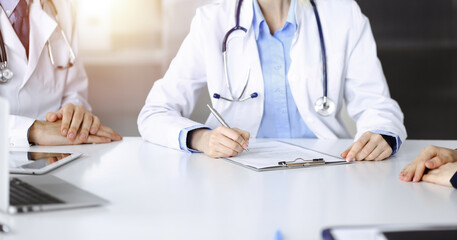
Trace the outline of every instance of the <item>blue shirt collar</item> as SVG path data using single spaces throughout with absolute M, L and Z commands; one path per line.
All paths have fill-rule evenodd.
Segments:
M 253 25 L 255 33 L 256 39 L 257 40 L 259 36 L 260 32 L 260 29 L 262 24 L 266 24 L 264 16 L 257 1 L 258 0 L 254 0 L 253 2 L 254 8 L 254 12 Z M 297 24 L 295 14 L 295 10 L 296 0 L 291 0 L 290 6 L 287 19 L 285 25 L 290 24 L 292 25 L 294 30 L 298 29 L 297 28 Z

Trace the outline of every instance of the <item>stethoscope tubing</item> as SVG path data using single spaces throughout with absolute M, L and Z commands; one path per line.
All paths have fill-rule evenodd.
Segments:
M 334 107 L 334 103 L 328 97 L 328 75 L 327 58 L 324 35 L 322 25 L 319 14 L 316 4 L 314 0 L 310 0 L 311 5 L 312 5 L 318 29 L 322 61 L 323 89 L 323 96 L 316 101 L 315 106 L 316 111 L 322 116 L 326 116 L 330 115 L 333 111 Z M 241 95 L 237 99 L 233 94 L 228 76 L 227 55 L 227 43 L 230 35 L 234 32 L 240 30 L 246 33 L 247 29 L 241 26 L 240 25 L 240 17 L 243 0 L 239 0 L 237 4 L 235 15 L 235 27 L 229 30 L 224 37 L 222 44 L 222 49 L 224 65 L 224 75 L 226 84 L 229 91 L 231 95 L 232 99 L 224 97 L 217 93 L 214 93 L 213 96 L 216 99 L 221 99 L 232 102 L 240 102 L 245 101 L 249 99 L 258 97 L 258 94 L 255 92 L 248 97 L 242 98 L 246 89 L 249 79 L 249 75 L 247 79 Z
M 323 33 L 322 26 L 319 14 L 315 3 L 314 0 L 310 0 L 311 3 L 313 7 L 313 9 L 318 27 L 319 36 L 320 40 L 321 51 L 323 66 L 323 96 L 326 101 L 328 94 L 327 96 L 328 84 L 327 86 L 328 81 L 327 62 L 327 56 L 326 52 L 325 41 Z

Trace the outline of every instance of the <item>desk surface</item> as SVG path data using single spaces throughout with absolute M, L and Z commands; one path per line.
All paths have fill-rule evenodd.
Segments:
M 126 138 L 121 142 L 99 145 L 91 145 L 64 147 L 32 147 L 40 150 L 77 151 L 85 153 L 84 157 L 55 170 L 52 174 L 109 200 L 110 204 L 102 207 L 9 216 L 0 213 L 0 221 L 8 224 L 13 231 L 9 234 L 0 234 L 0 240 L 21 239 L 131 239 L 274 239 L 276 230 L 281 230 L 285 239 L 320 239 L 321 229 L 328 226 L 341 225 L 422 223 L 445 224 L 457 224 L 457 190 L 426 183 L 405 183 L 398 180 L 398 174 L 405 165 L 414 159 L 422 148 L 430 144 L 456 148 L 457 141 L 427 141 L 409 140 L 404 143 L 400 152 L 392 159 L 380 162 L 362 162 L 346 165 L 265 172 L 256 172 L 219 159 L 212 159 L 202 154 L 190 154 L 147 143 L 138 138 Z M 328 141 L 305 139 L 291 140 L 296 144 L 337 155 L 350 144 L 351 140 Z

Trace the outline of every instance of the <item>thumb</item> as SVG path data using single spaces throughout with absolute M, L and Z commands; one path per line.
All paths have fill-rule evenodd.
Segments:
M 46 120 L 50 122 L 55 122 L 58 118 L 56 114 L 52 112 L 48 112 L 46 115 Z
M 441 158 L 435 157 L 431 159 L 426 161 L 425 164 L 425 166 L 429 169 L 434 169 L 439 167 L 445 164 L 445 163 Z

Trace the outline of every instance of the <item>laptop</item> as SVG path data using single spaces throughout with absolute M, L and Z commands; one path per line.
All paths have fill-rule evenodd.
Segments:
M 8 129 L 9 107 L 8 102 L 4 99 L 0 97 L 0 211 L 6 212 L 11 214 L 43 211 L 65 209 L 95 206 L 100 206 L 109 202 L 99 197 L 81 189 L 58 178 L 50 175 L 32 176 L 9 175 L 8 159 L 9 155 L 8 146 Z

